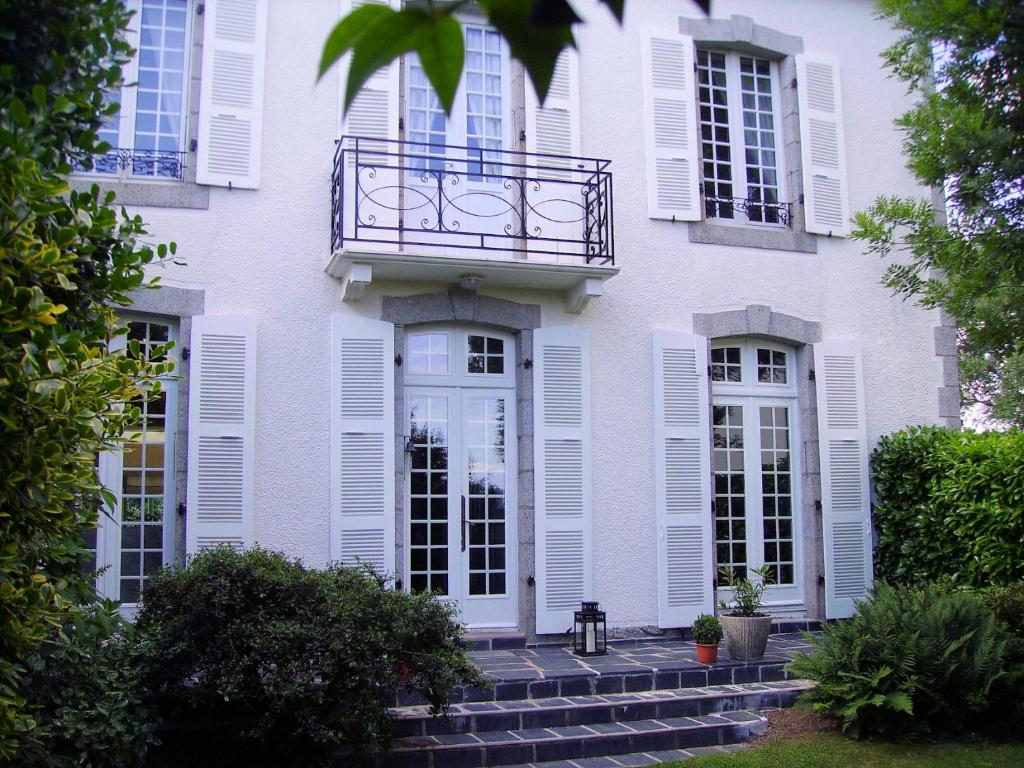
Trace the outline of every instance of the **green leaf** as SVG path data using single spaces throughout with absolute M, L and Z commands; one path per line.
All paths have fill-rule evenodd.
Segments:
M 557 60 L 564 47 L 576 47 L 570 24 L 540 26 L 532 22 L 533 6 L 532 0 L 478 0 L 478 4 L 483 8 L 491 24 L 496 27 L 509 44 L 511 55 L 523 64 L 532 83 L 539 100 L 544 103 Z
M 416 48 L 421 65 L 445 109 L 450 116 L 464 63 L 464 43 L 461 26 L 455 18 L 448 14 L 432 20 L 431 24 L 423 29 L 419 36 L 419 42 Z
M 370 4 L 361 7 L 341 19 L 329 34 L 322 52 L 318 73 L 318 80 L 347 52 L 353 49 L 357 42 L 374 29 L 376 22 L 388 18 L 396 13 L 387 6 Z

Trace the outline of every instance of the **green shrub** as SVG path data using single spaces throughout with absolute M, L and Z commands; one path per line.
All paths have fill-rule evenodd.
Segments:
M 208 760 L 217 753 L 236 764 L 309 765 L 327 760 L 339 745 L 359 754 L 387 748 L 390 726 L 385 699 L 402 677 L 437 710 L 442 710 L 455 685 L 482 682 L 460 643 L 462 629 L 454 607 L 430 595 L 410 595 L 393 589 L 367 569 L 332 566 L 322 570 L 310 569 L 277 553 L 256 549 L 241 553 L 223 547 L 194 556 L 186 567 L 162 571 L 147 583 L 146 596 L 135 625 L 139 641 L 138 663 L 142 681 L 168 719 L 211 727 L 207 740 L 194 729 L 187 729 L 181 745 Z M 168 747 L 162 750 L 168 763 L 183 764 L 188 760 Z
M 132 627 L 120 617 L 112 602 L 97 603 L 75 615 L 72 620 L 56 629 L 35 655 L 28 659 L 22 690 L 37 705 L 32 712 L 37 723 L 30 738 L 24 740 L 18 755 L 19 765 L 29 768 L 70 768 L 74 766 L 100 766 L 112 768 L 138 765 L 150 744 L 155 741 L 152 712 L 143 702 L 131 656 Z
M 876 576 L 888 582 L 915 585 L 946 578 L 978 587 L 1009 584 L 1024 579 L 1024 433 L 1017 431 L 1002 433 L 976 433 L 932 427 L 915 427 L 883 437 L 872 456 L 872 472 L 878 503 L 872 516 L 879 536 L 875 556 Z
M 981 591 L 981 597 L 1007 635 L 1005 657 L 1007 676 L 999 681 L 994 692 L 997 707 L 1011 724 L 1015 733 L 1024 732 L 1024 581 L 1004 587 L 991 587 Z
M 120 0 L 0 0 L 0 259 L 0 763 L 7 764 L 43 737 L 34 731 L 51 703 L 32 699 L 33 691 L 23 685 L 30 665 L 45 657 L 53 628 L 75 622 L 74 608 L 89 585 L 79 571 L 83 532 L 95 526 L 101 493 L 95 469 L 94 454 L 115 444 L 138 417 L 138 407 L 119 408 L 169 370 L 169 364 L 150 365 L 111 349 L 110 340 L 117 335 L 116 307 L 127 305 L 130 292 L 150 283 L 143 271 L 168 250 L 149 246 L 141 219 L 114 208 L 111 196 L 71 192 L 66 181 L 70 160 L 85 164 L 100 147 L 98 131 L 119 107 L 105 96 L 122 84 L 122 68 L 132 52 L 125 33 L 130 17 Z
M 857 613 L 849 620 L 827 625 L 819 638 L 813 638 L 814 651 L 794 658 L 787 669 L 795 675 L 815 681 L 816 687 L 805 695 L 815 708 L 838 718 L 845 732 L 858 737 L 876 736 L 899 738 L 977 728 L 996 722 L 998 711 L 992 689 L 1006 674 L 1006 636 L 980 597 L 969 591 L 930 587 L 918 589 L 878 584 L 870 600 L 859 603 Z
M 692 626 L 691 631 L 695 643 L 705 645 L 714 645 L 720 642 L 723 636 L 723 631 L 720 620 L 715 616 L 706 614 L 702 614 L 697 617 Z

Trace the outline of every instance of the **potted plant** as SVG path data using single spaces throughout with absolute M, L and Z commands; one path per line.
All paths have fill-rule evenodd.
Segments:
M 750 571 L 756 578 L 752 581 L 747 578 L 735 578 L 730 571 L 723 569 L 723 582 L 732 590 L 731 601 L 720 601 L 721 614 L 720 618 L 727 650 L 730 658 L 736 660 L 753 660 L 761 658 L 764 654 L 771 626 L 771 617 L 761 611 L 763 594 L 771 579 L 770 567 L 765 566 Z
M 713 615 L 700 614 L 694 622 L 691 630 L 696 647 L 696 661 L 703 664 L 712 664 L 716 661 L 718 652 L 718 645 L 723 636 L 723 630 L 719 619 Z

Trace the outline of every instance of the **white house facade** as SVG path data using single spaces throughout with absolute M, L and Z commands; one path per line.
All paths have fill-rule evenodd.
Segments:
M 896 38 L 866 1 L 715 0 L 710 18 L 688 0 L 632 0 L 622 27 L 596 2 L 579 2 L 578 51 L 562 53 L 547 102 L 541 106 L 502 39 L 471 11 L 463 17 L 467 66 L 452 115 L 446 118 L 413 55 L 376 74 L 342 117 L 343 65 L 315 81 L 322 41 L 349 3 L 328 0 L 134 0 L 139 9 L 131 37 L 139 51 L 106 138 L 116 149 L 71 183 L 80 188 L 99 183 L 147 222 L 154 240 L 177 242 L 176 260 L 157 267 L 164 289 L 141 292 L 125 315 L 142 346 L 174 339 L 179 374 L 144 415 L 138 440 L 100 460 L 101 474 L 120 500 L 94 541 L 103 593 L 130 606 L 142 598 L 148 573 L 212 545 L 265 546 L 316 564 L 365 561 L 393 575 L 397 589 L 434 591 L 457 603 L 470 629 L 547 636 L 565 633 L 581 600 L 599 600 L 611 627 L 686 627 L 727 593 L 721 573 L 768 567 L 767 607 L 776 615 L 819 619 L 846 616 L 871 584 L 869 453 L 880 436 L 909 424 L 958 422 L 955 334 L 940 315 L 897 300 L 879 282 L 886 265 L 850 238 L 851 216 L 882 194 L 926 195 L 904 168 L 894 119 L 910 105 L 904 87 L 883 71 L 878 53 Z

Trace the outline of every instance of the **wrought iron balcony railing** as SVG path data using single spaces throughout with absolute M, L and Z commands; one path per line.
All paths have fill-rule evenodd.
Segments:
M 501 253 L 511 256 L 546 256 L 560 262 L 574 260 L 588 264 L 614 264 L 612 178 L 607 160 L 348 136 L 337 142 L 332 179 L 332 251 L 366 244 L 432 252 L 460 249 Z
M 184 174 L 186 152 L 136 149 L 130 148 L 113 148 L 107 152 L 93 157 L 93 168 L 87 168 L 79 163 L 73 163 L 74 171 L 119 176 L 183 180 Z
M 760 224 L 772 224 L 790 227 L 792 223 L 792 203 L 759 200 L 754 198 L 710 196 L 704 196 L 706 217 L 710 219 L 734 219 L 739 214 L 746 214 L 747 221 Z

